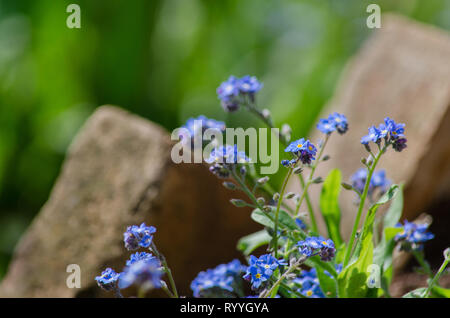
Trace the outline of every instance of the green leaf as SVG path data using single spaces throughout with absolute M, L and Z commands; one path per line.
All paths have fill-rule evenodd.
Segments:
M 266 230 L 263 230 L 256 232 L 241 238 L 238 242 L 237 248 L 245 255 L 247 256 L 259 247 L 269 243 L 271 237 L 267 232 Z
M 368 234 L 372 239 L 373 229 L 373 224 L 375 219 L 376 213 L 379 207 L 380 206 L 388 202 L 393 198 L 394 198 L 398 191 L 399 186 L 394 184 L 389 189 L 378 201 L 369 208 L 364 225 L 363 224 L 362 236 L 360 240 L 358 241 L 356 246 L 355 251 L 354 257 L 357 258 L 361 250 L 361 243 L 365 238 Z
M 395 226 L 399 221 L 401 217 L 403 209 L 403 185 L 399 185 L 398 190 L 398 192 L 396 196 L 392 202 L 390 207 L 383 219 L 383 227 L 386 228 L 391 228 Z
M 373 262 L 373 250 L 372 233 L 367 233 L 363 240 L 361 245 L 362 247 L 361 252 L 358 258 L 347 266 L 338 276 L 339 296 L 345 298 L 358 298 L 365 297 L 368 291 L 367 282 L 369 275 L 367 271 L 369 267 Z
M 270 212 L 264 212 L 259 209 L 256 209 L 252 212 L 251 217 L 254 221 L 263 225 L 270 228 L 274 229 L 275 212 L 276 212 L 274 207 Z M 285 229 L 292 231 L 299 230 L 299 228 L 292 217 L 284 210 L 280 210 L 278 217 L 279 227 Z
M 450 289 L 446 288 L 444 288 L 437 286 L 433 286 L 432 291 L 432 296 L 435 297 L 446 298 L 450 298 Z
M 297 242 L 306 238 L 306 233 L 299 228 L 291 216 L 284 210 L 280 210 L 278 218 L 279 230 L 282 231 L 282 235 L 288 237 L 292 242 Z M 271 208 L 273 209 L 269 212 L 264 212 L 258 209 L 256 209 L 252 212 L 251 217 L 254 221 L 266 227 L 269 235 L 272 236 L 274 232 L 275 208 Z
M 405 298 L 424 298 L 427 288 L 424 288 L 422 287 L 409 292 L 401 297 Z
M 274 227 L 274 223 L 273 218 L 268 212 L 264 212 L 259 209 L 254 209 L 250 217 L 256 222 L 260 224 L 273 229 Z
M 388 202 L 395 196 L 398 190 L 398 185 L 392 185 L 388 191 L 373 205 L 368 210 L 361 237 L 356 246 L 354 255 L 350 263 L 341 273 L 338 278 L 339 288 L 339 295 L 342 297 L 366 297 L 368 294 L 367 279 L 369 278 L 369 274 L 367 271 L 370 265 L 374 263 L 374 248 L 372 239 L 373 237 L 373 225 L 375 218 L 376 212 L 379 206 Z
M 389 292 L 388 288 L 392 280 L 392 256 L 395 246 L 394 238 L 402 229 L 394 227 L 401 217 L 403 206 L 403 185 L 400 185 L 398 189 L 397 194 L 393 199 L 390 207 L 383 219 L 383 227 L 382 238 L 380 242 L 376 247 L 374 251 L 374 263 L 380 266 L 381 286 L 385 296 L 389 296 Z
M 341 216 L 338 199 L 339 198 L 341 183 L 341 172 L 337 169 L 331 170 L 326 179 L 322 188 L 320 199 L 320 208 L 326 224 L 330 238 L 334 241 L 336 245 L 340 245 L 342 241 L 339 228 L 340 226 L 340 220 Z
M 338 264 L 343 263 L 345 255 L 346 249 L 346 245 L 347 244 L 343 243 L 342 244 L 338 246 L 336 244 L 336 253 L 335 260 L 336 264 Z
M 337 283 L 335 279 L 327 274 L 324 269 L 320 266 L 315 265 L 315 267 L 319 281 L 320 286 L 322 290 L 326 297 L 332 298 L 336 298 L 337 296 Z

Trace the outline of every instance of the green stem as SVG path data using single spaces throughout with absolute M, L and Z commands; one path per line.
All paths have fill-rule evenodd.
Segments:
M 146 293 L 146 289 L 145 289 L 141 287 L 141 288 L 138 289 L 138 293 L 137 297 L 140 298 L 145 298 Z
M 324 142 L 321 148 L 309 175 L 308 180 L 306 183 L 301 175 L 300 181 L 303 189 L 303 193 L 297 206 L 295 215 L 298 216 L 300 207 L 304 199 L 306 198 L 311 224 L 312 230 L 318 234 L 318 228 L 311 202 L 310 202 L 308 194 L 308 190 L 309 186 L 312 182 L 314 175 L 314 173 L 318 165 L 323 154 L 324 149 L 329 139 L 330 135 L 331 134 L 327 134 L 325 138 Z
M 349 243 L 346 252 L 343 264 L 344 268 L 348 264 L 351 255 L 356 234 L 360 221 L 365 202 L 368 192 L 371 179 L 376 166 L 384 150 L 380 150 L 374 160 L 373 164 L 368 168 L 368 172 L 363 192 L 361 196 L 358 210 L 357 214 L 352 231 Z
M 263 208 L 257 201 L 257 199 L 252 192 L 245 183 L 238 175 L 236 172 L 235 168 L 234 166 L 231 170 L 231 173 L 236 182 L 239 184 L 240 188 L 259 209 L 262 210 Z
M 300 265 L 305 259 L 305 257 L 303 257 L 301 258 L 291 265 L 289 267 L 277 280 L 271 287 L 268 291 L 261 295 L 260 294 L 260 298 L 263 298 L 272 297 L 272 294 L 274 291 L 288 275 L 298 268 Z
M 250 103 L 246 103 L 247 108 L 250 112 L 254 114 L 264 122 L 266 126 L 267 126 L 272 129 L 274 126 L 270 118 L 265 117 L 260 110 Z M 305 201 L 306 201 L 310 216 L 312 225 L 312 227 L 317 233 L 317 224 L 314 216 L 314 212 L 313 209 L 309 195 L 307 191 L 303 191 L 305 192 L 303 196 L 305 197 Z M 278 138 L 283 145 L 287 147 L 287 143 L 286 140 L 280 135 L 282 134 L 278 134 Z M 299 179 L 303 189 L 305 185 L 305 183 L 302 174 L 299 174 Z
M 170 291 L 165 283 L 163 283 L 161 287 L 166 293 L 170 298 L 176 298 L 172 292 Z
M 116 298 L 124 298 L 122 294 L 121 293 L 119 288 L 115 289 L 115 294 Z
M 438 281 L 441 275 L 442 275 L 450 260 L 450 259 L 446 257 L 443 262 L 437 273 L 429 284 L 429 285 L 425 293 L 425 297 L 429 297 L 430 294 L 433 287 Z
M 425 271 L 427 275 L 431 278 L 433 278 L 433 273 L 429 265 L 424 258 L 424 257 L 423 253 L 415 250 L 413 250 L 412 253 L 420 265 Z
M 284 180 L 278 201 L 278 202 L 275 214 L 275 218 L 274 239 L 274 244 L 275 258 L 277 258 L 278 250 L 278 221 L 279 213 L 283 199 L 287 184 L 292 174 L 293 169 L 290 168 Z
M 158 251 L 153 241 L 152 240 L 151 246 L 151 250 L 154 252 L 155 256 L 159 258 L 164 269 L 168 276 L 169 282 L 172 290 L 173 298 L 179 298 L 175 282 L 171 271 L 167 263 L 165 256 Z

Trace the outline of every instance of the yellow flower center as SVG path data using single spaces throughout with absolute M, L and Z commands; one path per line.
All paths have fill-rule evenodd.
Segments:
M 313 292 L 312 290 L 308 290 L 306 293 L 307 296 L 310 297 L 312 296 Z
M 326 241 L 322 241 L 323 246 L 324 245 L 327 245 L 327 242 Z
M 261 277 L 261 274 L 258 273 L 254 276 L 258 279 Z
M 264 267 L 267 269 L 271 268 L 270 267 L 270 265 L 266 264 Z
M 304 146 L 302 144 L 298 144 L 297 147 L 298 148 L 302 148 Z

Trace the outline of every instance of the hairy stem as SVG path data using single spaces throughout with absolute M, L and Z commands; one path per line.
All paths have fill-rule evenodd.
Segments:
M 175 282 L 171 271 L 167 263 L 165 256 L 158 251 L 153 241 L 152 240 L 151 246 L 151 250 L 154 252 L 155 256 L 159 258 L 164 269 L 167 274 L 172 291 L 171 291 L 173 295 L 173 298 L 179 298 Z
M 264 208 L 257 202 L 257 198 L 255 196 L 245 183 L 240 177 L 237 173 L 235 168 L 234 166 L 231 170 L 231 173 L 235 181 L 239 184 L 240 188 L 259 209 L 261 210 Z
M 440 277 L 443 273 L 448 264 L 450 259 L 448 259 L 447 256 L 436 274 L 430 283 L 425 293 L 424 297 L 428 297 L 430 296 L 431 290 L 433 287 L 438 281 Z
M 282 282 L 286 277 L 300 266 L 306 258 L 302 257 L 288 267 L 288 268 L 277 280 L 271 287 L 268 291 L 259 296 L 262 298 L 272 297 L 272 294 L 274 291 Z
M 289 169 L 289 170 L 284 180 L 278 201 L 276 210 L 275 214 L 275 218 L 274 239 L 274 244 L 275 258 L 277 258 L 278 250 L 278 221 L 279 213 L 283 199 L 287 184 L 292 174 L 293 169 Z
M 361 196 L 358 210 L 356 218 L 353 227 L 349 243 L 347 247 L 343 264 L 344 268 L 348 264 L 351 255 L 356 234 L 360 221 L 365 202 L 368 192 L 370 184 L 371 179 L 376 166 L 381 156 L 384 151 L 380 150 L 376 156 L 372 165 L 368 168 L 368 172 L 363 192 Z
M 428 263 L 424 258 L 424 257 L 423 253 L 415 250 L 412 251 L 412 252 L 414 256 L 420 265 L 425 271 L 427 275 L 431 278 L 433 278 L 433 273 Z
M 298 216 L 300 208 L 304 198 L 306 198 L 311 224 L 312 230 L 317 233 L 318 232 L 318 228 L 311 202 L 307 196 L 309 186 L 312 182 L 314 175 L 314 173 L 318 165 L 323 154 L 324 149 L 329 139 L 330 135 L 331 134 L 327 134 L 323 144 L 316 159 L 314 164 L 311 169 L 307 182 L 305 182 L 302 176 L 300 180 L 303 190 L 303 192 L 299 202 L 296 208 L 295 216 Z

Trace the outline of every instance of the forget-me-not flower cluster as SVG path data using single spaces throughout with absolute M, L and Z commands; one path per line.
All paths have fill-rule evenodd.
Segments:
M 234 76 L 230 76 L 227 80 L 220 84 L 220 85 L 217 89 L 217 93 L 218 97 L 221 101 L 221 104 L 225 111 L 229 112 L 233 112 L 239 109 L 243 102 L 243 97 L 249 97 L 250 101 L 254 103 L 255 95 L 264 85 L 254 76 L 247 75 L 240 78 Z
M 396 242 L 401 243 L 401 249 L 406 250 L 419 250 L 423 249 L 423 245 L 425 242 L 434 238 L 434 234 L 428 231 L 429 224 L 425 223 L 421 224 L 417 224 L 413 222 L 408 222 L 406 219 L 403 226 L 400 222 L 395 227 L 402 228 L 402 232 L 398 233 L 394 238 Z
M 336 250 L 334 243 L 331 239 L 326 239 L 321 236 L 317 237 L 307 237 L 305 240 L 297 242 L 297 246 L 299 247 L 299 252 L 307 257 L 311 257 L 314 256 L 319 255 L 322 261 L 329 261 L 334 258 Z
M 241 282 L 242 280 L 241 276 L 245 272 L 246 266 L 242 265 L 239 260 L 235 259 L 229 263 L 219 265 L 215 268 L 200 272 L 192 282 L 190 287 L 193 292 L 194 297 L 223 297 L 235 295 L 241 296 L 242 290 Z

